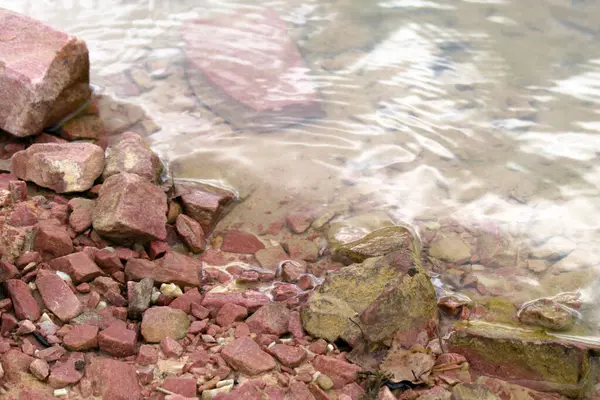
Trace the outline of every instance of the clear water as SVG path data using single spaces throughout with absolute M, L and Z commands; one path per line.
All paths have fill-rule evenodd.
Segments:
M 280 220 L 285 213 L 305 207 L 310 210 L 349 209 L 352 215 L 370 212 L 387 212 L 393 220 L 413 223 L 423 229 L 436 225 L 435 219 L 449 217 L 458 222 L 458 230 L 474 221 L 493 221 L 491 231 L 509 232 L 511 245 L 518 250 L 517 265 L 498 269 L 475 265 L 472 272 L 497 296 L 517 303 L 572 290 L 582 290 L 589 310 L 584 315 L 588 336 L 596 333 L 594 282 L 599 274 L 600 182 L 600 2 L 589 0 L 362 0 L 199 1 L 171 0 L 19 0 L 0 0 L 0 6 L 36 17 L 86 40 L 91 53 L 93 83 L 109 94 L 144 108 L 162 129 L 148 138 L 154 147 L 170 163 L 176 177 L 219 181 L 250 197 L 225 219 L 224 225 L 244 221 L 245 229 L 256 230 Z M 186 76 L 185 25 L 196 19 L 230 15 L 236 12 L 262 12 L 266 7 L 276 11 L 306 61 L 309 83 L 316 88 L 324 116 L 267 132 L 233 127 L 209 109 L 194 94 Z M 527 267 L 532 251 L 542 245 L 574 260 L 561 270 L 549 263 L 547 271 L 535 272 Z M 131 90 L 125 78 L 142 74 L 141 89 Z M 241 38 L 240 45 L 261 49 L 260 41 Z M 285 77 L 293 87 L 297 75 Z M 218 50 L 206 57 L 218 57 Z

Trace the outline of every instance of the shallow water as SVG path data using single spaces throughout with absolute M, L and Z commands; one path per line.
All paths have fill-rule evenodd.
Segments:
M 242 219 L 250 226 L 267 225 L 291 210 L 303 207 L 319 211 L 337 209 L 352 215 L 384 211 L 395 221 L 416 224 L 420 230 L 435 229 L 436 219 L 450 217 L 461 234 L 473 221 L 490 220 L 499 223 L 488 229 L 510 232 L 508 245 L 517 250 L 517 265 L 498 270 L 475 264 L 472 272 L 498 295 L 519 302 L 580 288 L 589 307 L 595 304 L 600 218 L 600 135 L 600 25 L 600 2 L 589 0 L 448 0 L 328 1 L 316 0 L 258 1 L 94 0 L 0 1 L 0 6 L 33 16 L 87 40 L 91 53 L 93 83 L 107 93 L 143 107 L 161 129 L 148 138 L 169 164 L 175 177 L 217 181 L 238 190 L 247 200 L 226 218 L 225 225 Z M 260 13 L 267 8 L 274 10 L 285 23 L 291 40 L 297 44 L 307 68 L 284 78 L 291 87 L 314 86 L 324 115 L 289 126 L 266 130 L 277 118 L 252 129 L 236 128 L 205 106 L 203 97 L 195 95 L 186 72 L 186 34 L 189 21 L 248 12 Z M 535 272 L 527 267 L 529 258 L 555 251 L 545 271 Z M 258 52 L 258 61 L 271 42 L 241 36 L 239 44 Z M 598 329 L 594 312 L 585 312 L 585 323 L 593 336 Z M 207 53 L 208 62 L 219 57 L 219 50 Z M 276 68 L 276 61 L 261 68 Z

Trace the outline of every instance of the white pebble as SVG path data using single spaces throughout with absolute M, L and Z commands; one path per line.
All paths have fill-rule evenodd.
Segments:
M 158 299 L 158 298 L 160 295 L 161 294 L 159 290 L 154 287 L 153 286 L 152 291 L 151 300 L 154 305 Z
M 67 281 L 72 281 L 71 277 L 67 274 L 61 271 L 56 271 L 56 273 L 62 280 Z
M 232 379 L 229 379 L 220 381 L 216 384 L 216 388 L 220 388 L 226 386 L 230 386 L 234 385 L 234 380 Z
M 183 292 L 179 286 L 178 286 L 173 283 L 165 284 L 163 283 L 160 287 L 160 291 L 163 295 L 171 297 L 177 297 L 182 296 Z
M 328 344 L 327 347 L 327 352 L 331 352 L 335 349 L 334 348 L 332 344 Z
M 64 397 L 68 396 L 68 392 L 67 389 L 63 388 L 61 389 L 55 389 L 53 393 L 53 396 L 56 397 Z

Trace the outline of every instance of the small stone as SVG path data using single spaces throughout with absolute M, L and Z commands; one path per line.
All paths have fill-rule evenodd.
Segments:
M 175 340 L 170 337 L 165 337 L 160 343 L 160 347 L 163 353 L 167 357 L 172 358 L 176 358 L 182 355 L 184 350 L 182 346 Z
M 286 218 L 287 225 L 290 230 L 295 233 L 299 234 L 305 232 L 309 228 L 312 223 L 313 219 L 312 215 L 309 213 L 297 213 L 295 214 L 289 214 Z
M 227 303 L 220 308 L 217 314 L 216 319 L 216 323 L 220 326 L 225 328 L 231 326 L 234 322 L 238 321 L 242 321 L 246 318 L 248 314 L 248 310 L 244 307 L 233 303 Z
M 143 313 L 148 309 L 151 303 L 152 290 L 154 286 L 154 281 L 150 278 L 145 278 L 136 283 L 132 281 L 128 282 L 128 314 L 129 318 L 137 320 L 142 318 Z
M 75 351 L 84 351 L 93 349 L 98 347 L 98 335 L 99 331 L 98 327 L 87 324 L 81 324 L 73 327 L 63 338 L 63 344 L 68 350 Z
M 11 279 L 6 282 L 5 286 L 11 298 L 16 317 L 20 320 L 26 319 L 36 321 L 41 317 L 41 309 L 38 303 L 33 296 L 30 289 L 26 283 L 20 280 Z
M 295 282 L 299 280 L 301 276 L 305 274 L 307 270 L 307 266 L 305 262 L 293 260 L 290 260 L 283 263 L 281 275 L 283 280 L 287 282 Z
M 161 342 L 164 338 L 169 337 L 176 340 L 182 339 L 187 333 L 190 323 L 187 314 L 180 310 L 169 307 L 152 307 L 144 312 L 141 327 L 141 332 L 146 342 L 157 343 Z
M 143 344 L 140 347 L 136 361 L 140 365 L 152 365 L 158 363 L 158 350 L 155 346 L 151 345 L 147 345 Z
M 333 389 L 340 389 L 349 383 L 357 381 L 357 373 L 360 369 L 359 366 L 328 356 L 317 356 L 313 362 L 313 365 L 316 370 L 328 376 L 334 382 Z
M 162 164 L 157 154 L 152 151 L 149 146 L 145 144 L 143 138 L 137 134 L 132 132 L 126 132 L 121 135 L 120 140 L 117 144 L 109 146 L 107 149 L 106 165 L 102 174 L 104 180 L 112 176 L 123 172 L 136 174 L 154 183 L 158 182 L 162 168 Z
M 47 378 L 50 372 L 50 368 L 49 364 L 45 361 L 40 359 L 34 359 L 29 366 L 29 371 L 38 379 L 43 381 Z
M 0 337 L 6 337 L 18 326 L 18 322 L 14 315 L 5 312 L 0 315 Z
M 101 270 L 87 253 L 83 252 L 78 252 L 61 257 L 50 260 L 49 264 L 52 269 L 66 273 L 72 278 L 74 283 L 78 284 L 82 282 L 89 282 L 105 273 Z
M 85 231 L 92 226 L 92 212 L 95 205 L 95 201 L 93 200 L 82 198 L 74 198 L 69 201 L 68 206 L 72 211 L 69 217 L 69 224 L 73 229 L 76 232 L 80 233 Z
M 280 267 L 282 263 L 290 258 L 280 245 L 278 245 L 258 250 L 254 255 L 256 259 L 263 268 L 273 272 L 277 272 Z
M 289 322 L 289 310 L 283 303 L 271 303 L 261 307 L 250 317 L 245 321 L 253 333 L 266 333 L 280 336 L 287 332 L 288 332 Z
M 332 380 L 327 375 L 323 374 L 319 374 L 319 375 L 316 380 L 317 385 L 322 389 L 326 391 L 330 390 L 333 388 L 334 384 Z
M 570 329 L 573 325 L 575 321 L 577 313 L 576 311 L 551 299 L 544 298 L 529 302 L 522 306 L 517 315 L 520 321 L 525 324 L 541 326 L 548 329 L 561 331 Z
M 466 243 L 458 234 L 437 234 L 430 246 L 429 255 L 440 260 L 456 264 L 461 264 L 470 259 L 471 257 L 471 246 Z
M 176 394 L 189 398 L 195 398 L 196 394 L 196 380 L 189 378 L 178 378 L 170 377 L 166 378 L 161 386 L 164 389 Z
M 242 337 L 237 339 L 233 342 L 223 347 L 221 354 L 223 358 L 231 367 L 243 373 L 253 376 L 266 372 L 275 368 L 276 364 L 273 358 L 259 347 L 258 344 L 248 337 Z
M 35 226 L 32 234 L 33 238 L 33 249 L 39 253 L 44 261 L 46 261 L 67 255 L 73 252 L 73 244 L 70 236 L 64 227 L 50 221 L 42 221 Z
M 65 281 L 62 280 L 59 276 L 52 272 L 44 272 L 40 271 L 37 276 L 36 285 L 44 303 L 48 309 L 54 313 L 62 322 L 67 322 L 81 313 L 83 307 L 79 300 L 71 290 Z
M 80 192 L 88 190 L 93 186 L 94 182 L 101 174 L 104 167 L 104 152 L 102 148 L 90 143 L 74 142 L 59 144 L 54 143 L 40 144 L 34 144 L 27 148 L 14 154 L 11 159 L 12 172 L 20 179 L 33 182 L 40 186 L 51 189 L 58 193 L 75 192 Z
M 180 287 L 172 283 L 167 284 L 163 283 L 160 287 L 160 291 L 163 295 L 171 297 L 178 297 L 184 294 Z
M 291 368 L 297 367 L 305 360 L 306 356 L 306 351 L 299 347 L 290 346 L 285 344 L 277 344 L 270 348 L 270 352 L 285 366 Z
M 249 291 L 245 292 L 239 293 L 215 292 L 210 292 L 205 295 L 201 305 L 211 310 L 218 311 L 224 304 L 231 303 L 245 307 L 249 312 L 253 312 L 262 306 L 270 303 L 270 298 L 265 294 L 254 291 Z
M 296 238 L 292 238 L 285 243 L 286 246 L 291 259 L 303 260 L 313 262 L 318 260 L 318 256 L 319 250 L 317 244 L 312 241 L 306 239 Z
M 222 251 L 233 253 L 248 254 L 253 254 L 260 250 L 265 248 L 264 244 L 255 236 L 249 233 L 236 230 L 231 230 L 226 233 L 223 239 L 223 243 L 221 247 Z
M 199 184 L 175 184 L 176 193 L 180 198 L 185 214 L 199 222 L 205 235 L 209 235 L 223 214 L 226 208 L 232 201 L 234 196 L 231 192 L 218 188 L 207 185 Z
M 85 362 L 83 353 L 71 353 L 67 359 L 63 361 L 59 361 L 52 366 L 48 379 L 48 383 L 54 388 L 63 388 L 69 385 L 77 384 L 84 374 L 84 368 L 79 367 L 82 365 L 85 366 Z
M 18 335 L 26 335 L 31 333 L 35 331 L 36 327 L 31 320 L 23 320 L 19 322 L 18 327 L 16 333 Z
M 135 332 L 126 328 L 126 326 L 122 323 L 116 323 L 99 333 L 98 338 L 98 344 L 101 350 L 115 357 L 128 357 L 136 354 L 137 341 Z
M 176 220 L 176 229 L 178 234 L 191 252 L 196 253 L 202 252 L 206 246 L 205 234 L 201 226 L 198 222 L 184 214 L 179 214 Z
M 163 257 L 156 261 L 140 259 L 132 259 L 127 262 L 125 269 L 126 276 L 131 280 L 140 280 L 144 278 L 152 278 L 155 282 L 164 283 L 172 283 L 182 287 L 190 286 L 192 287 L 200 285 L 200 276 L 202 268 L 201 262 L 197 259 L 184 254 L 168 251 Z
M 123 362 L 111 359 L 95 357 L 92 361 L 87 374 L 91 377 L 94 389 L 102 399 L 121 400 L 142 400 L 141 390 L 139 385 L 135 367 Z

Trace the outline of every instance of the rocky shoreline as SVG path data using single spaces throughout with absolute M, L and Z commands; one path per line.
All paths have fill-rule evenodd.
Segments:
M 1 157 L 11 161 L 0 178 L 0 394 L 7 399 L 202 399 L 368 400 L 600 398 L 596 390 L 598 344 L 581 339 L 588 333 L 579 322 L 583 305 L 579 293 L 568 292 L 527 302 L 500 297 L 519 286 L 509 278 L 521 267 L 538 274 L 552 269 L 558 274 L 577 270 L 568 260 L 575 251 L 566 240 L 525 248 L 494 222 L 476 221 L 466 227 L 450 219 L 420 219 L 416 230 L 383 217 L 347 209 L 314 210 L 308 207 L 289 210 L 283 220 L 255 230 L 240 221 L 224 228 L 220 222 L 244 201 L 236 192 L 204 183 L 174 179 L 142 138 L 157 128 L 144 113 L 90 92 L 86 44 L 61 32 L 51 31 L 65 42 L 52 41 L 51 53 L 21 53 L 34 58 L 40 69 L 9 75 L 35 64 L 19 63 L 7 56 L 5 71 L 0 70 L 0 101 L 6 105 L 7 90 L 18 84 L 30 104 L 14 102 L 19 109 L 37 108 L 29 121 L 0 105 Z M 13 28 L 37 29 L 39 22 L 0 9 L 0 37 L 25 51 L 32 38 L 11 32 Z M 57 79 L 53 67 L 74 63 L 71 79 Z M 81 106 L 83 111 L 56 130 L 42 131 Z M 512 290 L 496 287 L 491 275 L 506 278 Z M 39 97 L 50 105 L 40 112 Z M 83 89 L 77 95 L 69 94 L 75 85 Z M 99 109 L 112 110 L 110 118 Z

